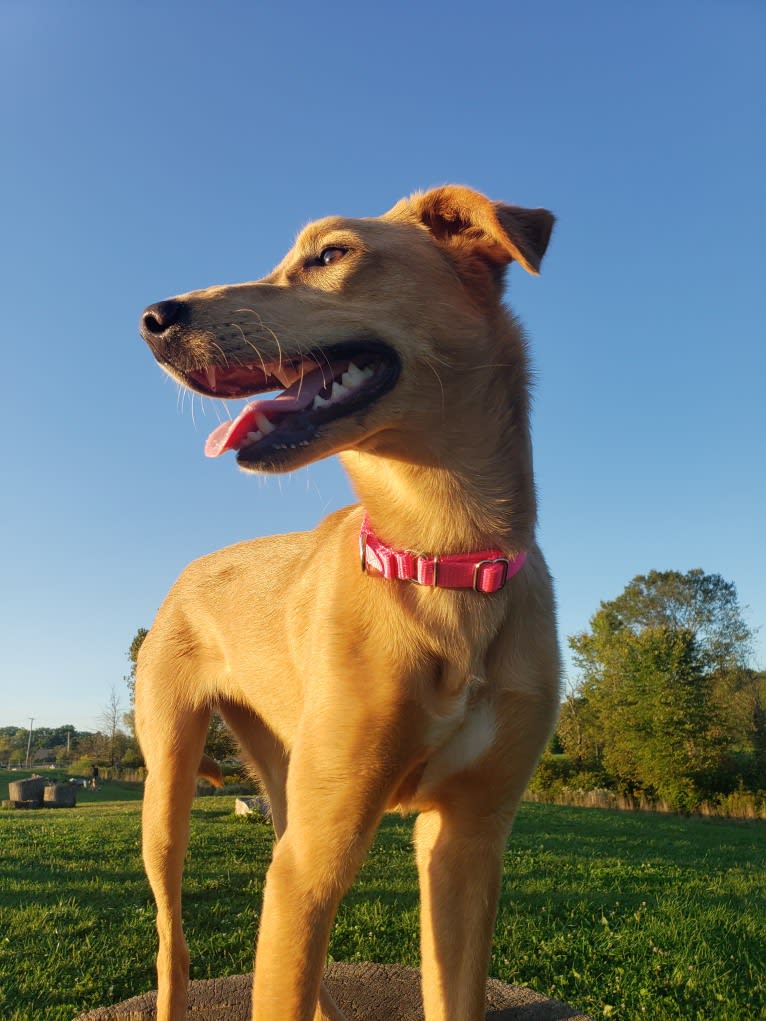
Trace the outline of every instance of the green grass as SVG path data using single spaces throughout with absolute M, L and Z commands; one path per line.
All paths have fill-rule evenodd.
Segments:
M 524 804 L 505 861 L 505 879 L 490 973 L 565 999 L 597 1018 L 709 1021 L 766 1018 L 766 824 L 680 818 Z M 96 802 L 72 810 L 0 811 L 0 1016 L 5 1021 L 68 1021 L 79 1012 L 126 998 L 154 986 L 154 910 L 138 856 L 139 804 Z M 186 929 L 196 979 L 250 970 L 264 877 L 273 841 L 268 827 L 233 816 L 233 798 L 215 797 L 196 800 L 185 886 Z M 409 821 L 388 817 L 358 879 L 340 909 L 330 950 L 334 960 L 418 963 L 418 900 Z

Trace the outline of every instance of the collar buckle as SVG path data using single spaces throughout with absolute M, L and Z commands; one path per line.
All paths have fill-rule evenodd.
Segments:
M 478 561 L 474 567 L 472 589 L 477 592 L 485 590 L 478 588 L 482 578 L 481 571 L 483 567 L 496 564 L 503 564 L 503 570 L 500 582 L 493 588 L 489 591 L 498 591 L 504 587 L 508 579 L 509 569 L 509 558 L 505 557 L 497 557 L 499 558 L 486 559 Z

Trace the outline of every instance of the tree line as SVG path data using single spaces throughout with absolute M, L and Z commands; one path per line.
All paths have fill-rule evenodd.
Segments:
M 141 764 L 140 752 L 130 734 L 122 727 L 112 730 L 106 727 L 97 731 L 78 730 L 74 725 L 66 724 L 55 728 L 45 727 L 32 728 L 31 735 L 29 728 L 10 726 L 0 727 L 0 765 L 12 768 L 24 767 L 37 768 L 43 765 L 54 765 L 61 768 L 70 768 L 74 774 L 88 771 L 91 765 L 108 766 L 120 765 L 128 770 L 137 767 Z
M 586 631 L 568 638 L 578 676 L 566 696 L 550 753 L 545 756 L 533 782 L 541 792 L 559 787 L 606 788 L 627 796 L 663 801 L 673 810 L 694 811 L 704 802 L 717 802 L 739 790 L 762 804 L 766 799 L 766 673 L 751 669 L 753 631 L 746 625 L 733 583 L 698 570 L 653 572 L 635 577 L 616 599 L 602 602 Z

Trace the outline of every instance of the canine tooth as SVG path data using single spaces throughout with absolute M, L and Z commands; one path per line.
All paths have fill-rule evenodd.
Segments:
M 336 381 L 334 381 L 332 386 L 331 395 L 331 401 L 337 401 L 343 399 L 348 393 L 347 388 Z
M 332 402 L 323 398 L 318 394 L 317 394 L 314 399 L 312 404 L 312 408 L 318 409 L 329 405 Z
M 208 365 L 205 369 L 206 376 L 209 388 L 214 391 L 216 390 L 216 370 L 214 366 Z
M 262 434 L 266 435 L 275 430 L 275 427 L 264 414 L 258 413 L 255 420 Z

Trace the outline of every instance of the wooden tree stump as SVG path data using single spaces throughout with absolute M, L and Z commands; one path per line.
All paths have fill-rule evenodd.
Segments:
M 331 963 L 327 968 L 325 978 L 328 989 L 349 1021 L 424 1021 L 418 970 L 397 965 Z M 192 981 L 190 985 L 187 1021 L 250 1021 L 252 974 L 217 979 Z M 531 990 L 488 979 L 486 1021 L 591 1021 L 584 1014 L 559 1001 L 549 999 Z M 73 1021 L 155 1021 L 156 993 L 150 992 L 113 1006 L 103 1007 L 80 1016 Z
M 49 781 L 41 777 L 36 776 L 22 780 L 9 782 L 9 800 L 19 807 L 37 807 L 42 804 L 45 788 Z
M 44 807 L 75 807 L 76 803 L 76 789 L 74 785 L 58 783 L 46 785 L 44 792 L 43 803 Z

